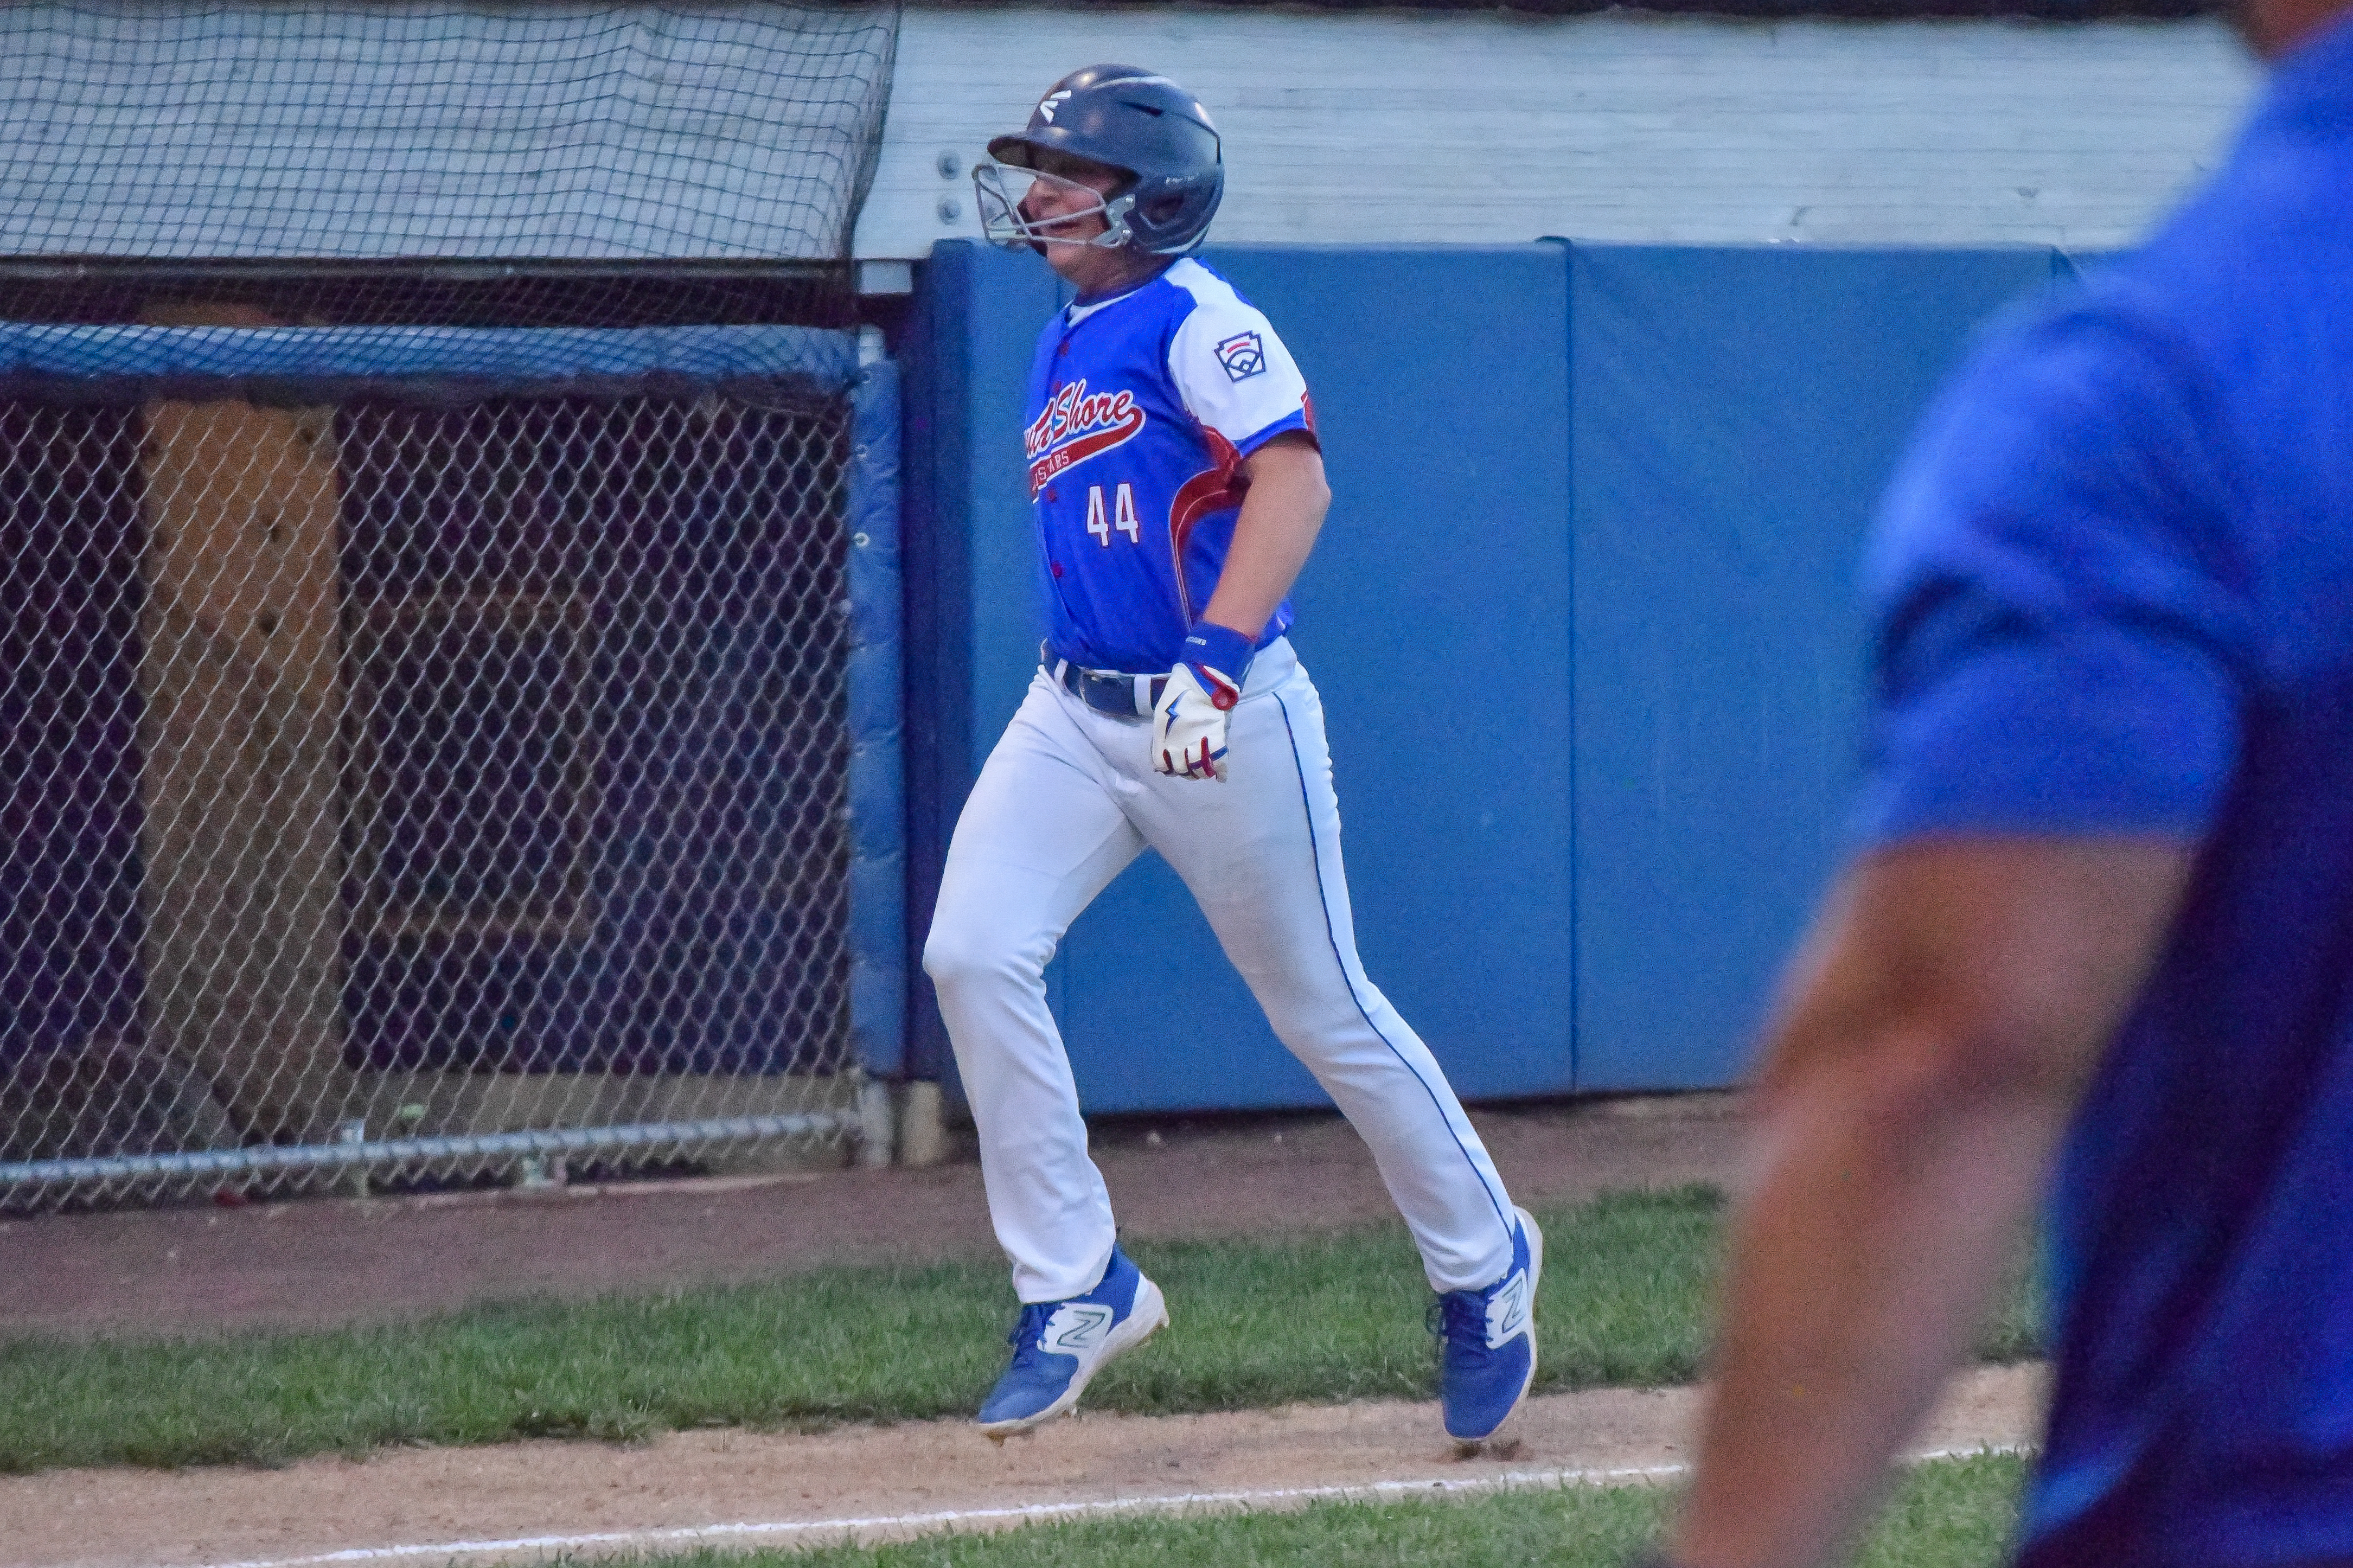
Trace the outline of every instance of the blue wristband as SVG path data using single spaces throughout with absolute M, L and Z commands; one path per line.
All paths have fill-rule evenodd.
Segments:
M 1256 650 L 1254 639 L 1222 625 L 1204 621 L 1197 624 L 1186 640 L 1179 657 L 1181 662 L 1204 665 L 1227 677 L 1238 688 L 1243 684 Z

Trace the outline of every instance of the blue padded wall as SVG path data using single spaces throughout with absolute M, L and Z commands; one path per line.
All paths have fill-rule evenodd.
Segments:
M 1037 258 L 951 241 L 920 268 L 911 321 L 898 353 L 908 388 L 902 437 L 904 524 L 901 542 L 906 611 L 904 651 L 907 700 L 909 1000 L 906 1069 L 911 1078 L 952 1079 L 954 1066 L 934 996 L 919 965 L 947 845 L 979 765 L 1017 707 L 1034 661 L 1041 619 L 1019 436 L 1026 375 L 1038 329 L 1066 295 Z
M 1270 316 L 1307 375 L 1335 503 L 1298 590 L 1294 644 L 1324 697 L 1358 940 L 1367 973 L 1423 1037 L 1461 1094 L 1489 1098 L 1561 1092 L 1570 1088 L 1567 634 L 1566 281 L 1556 249 L 1535 246 L 1502 249 L 1212 248 L 1204 258 Z M 1174 872 L 1149 854 L 1074 925 L 1065 943 L 1058 1008 L 1085 1102 L 1097 1109 L 1319 1104 L 1322 1091 L 1274 1038 Z M 1160 976 L 1184 974 L 1188 1024 L 1184 1042 L 1168 1035 Z
M 1865 693 L 1864 636 L 1852 571 L 1879 490 L 1915 418 L 1977 322 L 2053 277 L 2048 248 L 1960 251 L 1576 246 L 1571 248 L 1577 627 L 1577 1088 L 1595 1089 L 1710 1085 L 1738 1077 L 1773 981 L 1835 860 Z
M 852 388 L 851 456 L 847 488 L 851 643 L 847 678 L 851 743 L 847 782 L 851 816 L 849 881 L 851 1037 L 860 1063 L 868 1072 L 889 1077 L 902 1072 L 906 1061 L 905 773 L 903 752 L 903 591 L 900 552 L 902 391 L 896 364 L 885 360 L 860 368 Z
M 1528 1095 L 1568 1089 L 1567 631 L 1566 270 L 1553 247 L 1483 250 L 1214 249 L 1206 258 L 1268 312 L 1305 368 L 1336 498 L 1321 544 L 1300 586 L 1297 645 L 1326 697 L 1359 935 L 1368 971 L 1425 1037 L 1465 1094 Z M 1035 332 L 1063 296 L 1036 258 L 949 243 L 926 265 L 918 300 L 929 413 L 932 484 L 910 542 L 911 658 L 922 664 L 910 695 L 943 716 L 914 721 L 945 753 L 918 787 L 916 841 L 943 855 L 955 811 L 1027 683 L 1039 631 L 1034 552 L 1018 448 L 1023 380 Z M 1173 872 L 1148 853 L 1073 926 L 1049 979 L 1085 1103 L 1092 1110 L 1319 1104 L 1322 1092 L 1272 1036 Z M 1179 1041 L 1150 1002 L 1170 973 L 1185 974 L 1188 1025 Z M 934 999 L 917 985 L 918 1058 L 945 1063 Z M 936 858 L 911 879 L 918 942 L 936 889 Z M 932 531 L 918 587 L 915 530 Z M 955 667 L 957 650 L 969 650 L 968 686 Z
M 1299 592 L 1298 647 L 1326 696 L 1360 939 L 1369 973 L 1422 1032 L 1466 1097 L 1715 1085 L 1736 1078 L 1771 981 L 1835 858 L 1865 675 L 1852 566 L 1878 490 L 1910 424 L 1976 322 L 2070 268 L 2055 253 L 1546 246 L 1375 250 L 1214 248 L 1207 258 L 1269 313 L 1308 374 L 1336 500 Z M 1041 616 L 1017 434 L 1033 334 L 1065 295 L 1036 258 L 949 243 L 923 269 L 909 350 L 911 935 L 919 943 L 955 811 L 1029 678 Z M 1090 1110 L 1320 1104 L 1313 1080 L 1278 1047 L 1171 871 L 1149 854 L 1075 924 L 1049 980 Z M 939 1073 L 948 1058 L 927 984 L 915 980 L 911 1071 Z M 1181 973 L 1190 1014 L 1180 1042 L 1149 1002 Z

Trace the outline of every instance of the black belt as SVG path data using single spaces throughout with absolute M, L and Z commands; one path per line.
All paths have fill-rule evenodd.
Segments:
M 1150 717 L 1166 687 L 1167 675 L 1141 675 L 1090 669 L 1057 657 L 1049 643 L 1040 643 L 1040 660 L 1049 676 L 1095 710 L 1127 718 Z

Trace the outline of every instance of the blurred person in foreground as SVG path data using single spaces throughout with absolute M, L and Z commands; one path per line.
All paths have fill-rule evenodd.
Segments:
M 1892 487 L 1865 570 L 1877 617 L 1877 699 L 1859 856 L 1801 952 L 1756 1092 L 1756 1163 L 1733 1226 L 1715 1374 L 1694 1480 L 1661 1561 L 1694 1568 L 1793 1568 L 1829 1562 L 1852 1540 L 1900 1448 L 1978 1329 L 2030 1212 L 2049 1184 L 2055 1373 L 2048 1430 L 2019 1530 L 2024 1568 L 2353 1564 L 2353 7 L 2345 0 L 2248 0 L 2241 27 L 2277 68 L 2231 162 L 2142 249 L 1991 337 L 1932 408 Z

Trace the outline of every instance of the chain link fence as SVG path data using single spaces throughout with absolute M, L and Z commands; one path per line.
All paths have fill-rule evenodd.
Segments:
M 16 1205 L 311 1188 L 551 1181 L 839 1145 L 857 1090 L 849 1038 L 847 400 L 776 391 L 459 401 L 0 403 L 0 572 L 6 671 L 5 1026 L 0 1028 L 0 1201 Z

